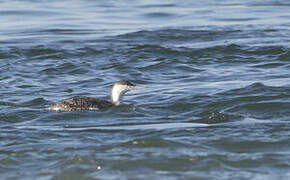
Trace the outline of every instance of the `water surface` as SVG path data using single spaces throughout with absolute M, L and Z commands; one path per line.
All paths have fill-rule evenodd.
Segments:
M 289 124 L 290 108 L 290 69 L 289 57 L 290 43 L 289 3 L 282 1 L 185 1 L 181 2 L 172 0 L 162 2 L 150 1 L 93 1 L 87 0 L 61 1 L 8 1 L 0 0 L 0 7 L 0 175 L 1 179 L 180 179 L 290 179 L 290 128 Z M 44 109 L 53 102 L 78 95 L 97 97 L 108 99 L 111 83 L 121 79 L 126 79 L 147 88 L 128 93 L 120 106 L 101 111 L 48 112 Z

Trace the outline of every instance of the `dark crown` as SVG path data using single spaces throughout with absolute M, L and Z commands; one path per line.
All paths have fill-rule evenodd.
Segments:
M 124 80 L 119 80 L 121 81 L 117 81 L 115 84 L 125 85 L 130 86 L 135 86 L 135 85 L 128 81 Z

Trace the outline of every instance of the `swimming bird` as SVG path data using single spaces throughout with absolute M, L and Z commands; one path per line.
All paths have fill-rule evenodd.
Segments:
M 64 111 L 85 110 L 97 110 L 109 108 L 120 104 L 121 96 L 128 91 L 131 90 L 143 88 L 142 86 L 137 86 L 128 81 L 124 80 L 120 80 L 120 81 L 115 82 L 111 88 L 111 92 L 110 97 L 111 97 L 110 101 L 108 101 L 101 99 L 90 97 L 75 97 L 67 99 L 64 100 L 56 103 L 48 107 L 47 109 L 53 111 Z

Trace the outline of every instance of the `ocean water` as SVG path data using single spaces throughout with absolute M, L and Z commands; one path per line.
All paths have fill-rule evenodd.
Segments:
M 59 1 L 31 0 L 17 1 L 0 0 L 0 179 L 78 180 L 83 179 L 164 179 L 168 180 L 193 179 L 255 179 L 259 180 L 290 179 L 290 4 L 286 1 L 273 0 L 217 1 L 213 0 L 199 1 L 183 0 L 146 1 L 124 0 L 115 1 L 107 0 L 70 0 Z M 97 111 L 50 112 L 44 109 L 56 101 L 79 95 L 109 99 L 110 86 L 119 79 L 129 79 L 132 83 L 147 87 L 141 90 L 129 92 L 124 97 L 121 105 L 107 110 Z

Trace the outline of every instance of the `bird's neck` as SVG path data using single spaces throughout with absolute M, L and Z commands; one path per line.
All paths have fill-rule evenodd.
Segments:
M 115 105 L 119 105 L 120 104 L 120 100 L 122 95 L 124 92 L 120 89 L 116 87 L 113 86 L 111 89 L 111 103 Z

